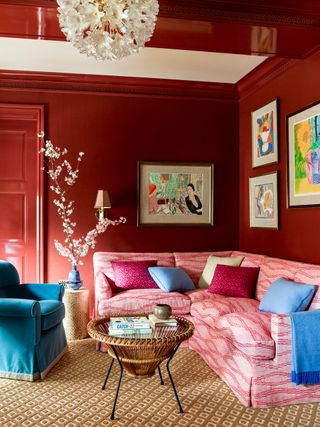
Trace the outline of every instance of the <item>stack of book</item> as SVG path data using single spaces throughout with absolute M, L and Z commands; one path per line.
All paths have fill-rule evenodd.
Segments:
M 129 336 L 135 334 L 151 334 L 152 330 L 149 319 L 143 316 L 141 317 L 111 317 L 109 323 L 109 336 Z
M 154 314 L 150 314 L 148 317 L 152 328 L 167 326 L 168 327 L 176 327 L 177 325 L 177 320 L 176 318 L 172 316 L 167 319 L 161 319 L 157 318 Z

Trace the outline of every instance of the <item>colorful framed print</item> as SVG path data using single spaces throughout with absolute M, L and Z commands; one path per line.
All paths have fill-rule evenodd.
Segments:
M 250 178 L 249 182 L 250 196 L 250 227 L 267 228 L 271 228 L 278 229 L 278 195 L 277 172 L 272 173 Z
M 288 153 L 288 203 L 289 207 L 302 206 L 311 206 L 320 205 L 320 102 L 294 114 L 287 117 Z
M 172 163 L 150 162 L 138 162 L 138 225 L 141 226 L 213 226 L 213 173 L 214 169 L 213 164 L 207 163 Z
M 252 166 L 256 167 L 272 163 L 276 163 L 278 160 L 278 126 L 277 121 L 278 113 L 277 109 L 278 98 L 263 107 L 253 112 L 251 116 L 252 118 Z

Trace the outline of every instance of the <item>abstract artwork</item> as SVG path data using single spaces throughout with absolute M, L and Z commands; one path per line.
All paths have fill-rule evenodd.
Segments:
M 296 206 L 320 205 L 320 105 L 319 103 L 289 116 L 287 120 L 288 138 L 288 195 L 289 207 Z
M 255 167 L 267 164 L 278 162 L 278 147 L 277 110 L 277 99 L 252 113 L 252 165 Z
M 277 172 L 272 173 L 256 177 L 250 178 L 249 184 L 250 190 L 250 227 L 269 228 L 278 228 L 278 207 L 277 184 Z
M 206 163 L 171 163 L 149 162 L 138 162 L 138 225 L 213 225 L 213 165 Z

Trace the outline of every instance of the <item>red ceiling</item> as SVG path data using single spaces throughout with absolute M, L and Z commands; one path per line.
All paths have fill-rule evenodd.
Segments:
M 301 58 L 305 57 L 320 47 L 320 0 L 269 0 L 265 2 L 254 0 L 203 0 L 159 0 L 160 6 L 160 12 L 155 32 L 149 46 L 157 47 L 248 54 L 267 54 L 271 56 L 290 58 Z M 59 28 L 57 17 L 56 4 L 55 0 L 0 0 L 0 37 L 22 37 L 61 40 L 65 39 Z

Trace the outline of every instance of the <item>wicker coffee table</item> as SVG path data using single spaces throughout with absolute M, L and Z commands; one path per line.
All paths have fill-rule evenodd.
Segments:
M 167 361 L 166 366 L 170 381 L 181 413 L 184 413 L 174 384 L 169 365 L 181 342 L 191 337 L 195 328 L 192 323 L 185 319 L 176 317 L 178 323 L 177 327 L 161 327 L 157 328 L 150 334 L 138 334 L 122 337 L 109 336 L 108 327 L 109 317 L 95 319 L 89 322 L 87 327 L 89 336 L 105 344 L 112 359 L 111 363 L 108 369 L 102 388 L 104 391 L 115 359 L 120 367 L 119 377 L 111 417 L 112 421 L 114 419 L 115 411 L 123 373 L 124 369 L 130 376 L 139 377 L 152 377 L 158 369 L 161 384 L 164 385 L 160 367 L 161 362 Z M 128 316 L 148 316 L 143 313 L 137 314 L 125 314 Z

